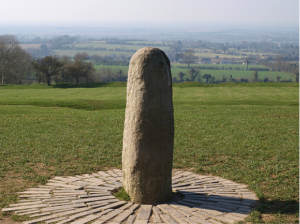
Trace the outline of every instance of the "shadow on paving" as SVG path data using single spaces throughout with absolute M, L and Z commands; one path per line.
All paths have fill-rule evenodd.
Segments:
M 258 200 L 252 199 L 244 199 L 233 197 L 229 197 L 217 195 L 211 195 L 205 196 L 207 195 L 201 193 L 191 192 L 186 191 L 186 192 L 183 191 L 179 193 L 185 194 L 184 199 L 179 203 L 189 206 L 198 208 L 209 209 L 220 212 L 226 212 L 242 214 L 246 215 L 253 211 L 257 211 L 263 214 L 278 214 L 295 215 L 299 210 L 299 202 L 293 200 L 289 201 L 269 200 L 262 198 Z

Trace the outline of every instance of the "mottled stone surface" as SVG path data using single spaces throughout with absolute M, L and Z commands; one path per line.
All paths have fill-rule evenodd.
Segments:
M 147 204 L 151 204 L 168 200 L 172 195 L 171 180 L 173 155 L 174 133 L 174 123 L 172 97 L 172 79 L 169 60 L 163 51 L 156 48 L 151 48 L 147 47 L 139 50 L 134 54 L 130 62 L 128 75 L 127 90 L 127 100 L 125 116 L 125 124 L 123 138 L 122 169 L 123 169 L 123 185 L 125 190 L 130 196 L 133 203 Z

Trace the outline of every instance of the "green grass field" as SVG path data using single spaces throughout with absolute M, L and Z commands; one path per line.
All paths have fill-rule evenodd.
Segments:
M 193 63 L 189 65 L 192 67 L 193 66 L 198 66 L 215 67 L 219 67 L 223 68 L 221 67 L 227 68 L 232 67 L 234 69 L 235 67 L 238 68 L 246 70 L 247 66 L 247 65 L 239 64 L 197 64 Z M 249 65 L 248 66 L 249 70 L 251 68 L 267 68 L 266 66 L 260 65 Z M 187 64 L 181 63 L 172 63 L 173 68 L 174 67 L 183 66 L 187 66 Z
M 262 222 L 273 223 L 298 223 L 299 219 L 299 116 L 299 85 L 295 83 L 266 83 L 202 85 L 204 87 L 191 87 L 193 83 L 174 84 L 173 95 L 175 123 L 174 168 L 188 170 L 202 174 L 211 174 L 249 185 L 249 188 L 257 194 L 260 200 L 260 205 L 249 217 L 248 221 L 254 223 Z M 46 86 L 42 85 L 0 86 L 0 207 L 5 207 L 18 201 L 16 192 L 35 186 L 46 183 L 49 178 L 58 175 L 72 175 L 90 173 L 115 167 L 121 168 L 122 139 L 125 107 L 126 103 L 126 83 L 107 83 L 94 88 L 76 88 L 76 86 Z M 26 220 L 28 217 L 19 217 L 10 213 L 1 213 L 0 219 Z
M 250 82 L 253 78 L 253 75 L 254 71 L 238 70 L 208 70 L 202 69 L 204 70 L 200 70 L 202 76 L 205 74 L 210 74 L 216 78 L 216 79 L 220 79 L 225 75 L 228 79 L 231 74 L 233 78 L 248 78 Z M 281 80 L 285 79 L 287 80 L 292 79 L 290 80 L 295 81 L 295 77 L 294 74 L 290 73 L 273 71 L 259 71 L 258 74 L 258 78 L 261 79 L 268 77 L 270 81 L 276 81 L 276 79 L 277 75 L 281 76 Z M 113 72 L 114 71 L 122 70 L 124 74 L 125 73 L 128 73 L 129 66 L 114 66 L 98 65 L 94 65 L 94 68 L 98 71 L 103 68 L 111 68 Z M 187 74 L 187 69 L 178 68 L 177 66 L 188 66 L 185 64 L 181 64 L 175 63 L 177 64 L 172 65 L 171 72 L 172 70 L 172 76 L 177 77 L 178 72 L 182 72 Z M 224 68 L 233 67 L 238 67 L 246 69 L 246 65 L 221 65 L 219 66 Z M 251 68 L 266 68 L 263 66 L 256 65 L 252 65 L 248 67 Z M 189 66 L 209 66 L 209 65 L 193 64 Z M 187 75 L 183 78 L 185 79 L 188 77 Z M 218 66 L 220 65 L 210 65 L 212 66 Z M 205 82 L 205 78 L 201 81 Z
M 256 55 L 256 54 L 260 55 L 260 57 L 264 58 L 266 57 L 262 56 L 268 53 L 263 53 L 247 52 L 237 52 L 246 55 L 235 55 L 227 54 L 227 51 L 224 55 L 223 51 L 221 54 L 216 53 L 205 53 L 204 54 L 203 49 L 195 49 L 196 52 L 198 50 L 199 52 L 194 53 L 196 54 L 194 55 L 200 58 L 204 57 L 205 59 L 206 57 L 215 58 L 217 55 L 220 58 L 233 58 L 238 59 L 244 57 L 248 57 L 250 55 Z M 271 53 L 269 54 L 269 52 L 268 55 L 275 55 L 274 56 L 276 55 Z M 209 52 L 212 50 L 208 50 L 208 52 Z

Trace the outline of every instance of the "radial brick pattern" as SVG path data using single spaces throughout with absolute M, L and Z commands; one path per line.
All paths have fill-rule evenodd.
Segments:
M 90 175 L 86 174 L 78 176 L 56 177 L 48 181 L 46 185 L 42 185 L 37 188 L 30 188 L 23 192 L 19 192 L 19 204 L 11 204 L 9 208 L 3 208 L 2 212 L 13 211 L 19 215 L 28 215 L 33 219 L 29 221 L 22 222 L 28 224 L 40 222 L 61 224 L 66 223 L 83 224 L 87 223 L 100 224 L 108 223 L 113 224 L 118 224 L 123 223 L 130 224 L 165 223 L 184 224 L 205 223 L 209 224 L 216 223 L 232 223 L 244 220 L 247 215 L 255 204 L 257 199 L 255 194 L 246 189 L 246 185 L 233 182 L 219 177 L 199 175 L 190 172 L 178 171 L 174 171 L 173 176 L 173 191 L 180 193 L 169 202 L 163 204 L 151 205 L 144 205 L 134 204 L 119 200 L 112 195 L 110 191 L 122 186 L 122 174 L 121 170 L 116 169 L 108 171 L 101 171 Z

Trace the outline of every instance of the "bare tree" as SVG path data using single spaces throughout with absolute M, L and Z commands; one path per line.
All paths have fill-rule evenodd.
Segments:
M 276 79 L 279 84 L 281 77 L 282 76 L 277 75 L 276 78 Z
M 98 55 L 99 54 L 94 54 L 92 57 L 93 62 L 94 60 L 95 65 L 97 65 L 101 63 L 102 56 Z M 123 54 L 124 58 L 125 60 L 125 57 Z
M 196 75 L 201 75 L 201 73 L 199 69 L 192 69 L 194 68 L 190 69 L 189 68 L 188 72 L 190 80 L 191 81 L 195 81 L 195 78 L 198 76 Z
M 205 74 L 201 77 L 205 79 L 206 79 L 206 83 L 208 83 L 208 80 L 212 78 L 211 74 Z
M 295 80 L 298 84 L 299 82 L 299 67 L 298 65 L 294 72 L 295 78 Z
M 83 62 L 89 59 L 89 55 L 85 52 L 81 52 L 83 53 L 76 53 L 74 58 L 76 62 L 77 61 L 78 63 L 78 61 Z
M 247 66 L 246 70 L 248 70 L 248 65 L 250 62 L 250 58 L 246 58 L 246 62 Z
M 193 50 L 191 49 L 189 49 L 185 51 L 184 55 L 185 61 L 188 65 L 189 68 L 190 63 L 194 62 L 195 58 L 194 54 L 195 56 L 195 54 Z
M 257 82 L 258 80 L 258 71 L 256 70 L 253 74 L 254 78 L 254 82 Z
M 222 50 L 224 51 L 224 55 L 227 49 L 228 51 L 228 47 L 224 45 L 223 47 L 222 45 Z
M 0 64 L 1 82 L 2 84 L 9 83 L 16 83 L 18 84 L 22 82 L 23 77 L 26 73 L 30 73 L 30 64 L 31 56 L 23 50 L 21 48 L 18 41 L 14 36 L 10 35 L 3 35 L 1 36 L 0 37 Z
M 88 58 L 89 57 L 87 53 L 83 52 L 84 53 L 77 53 L 74 58 L 75 58 L 75 61 L 70 62 L 65 66 L 65 70 L 68 75 L 75 78 L 77 84 L 78 82 L 79 84 L 79 78 L 82 77 L 86 79 L 86 82 L 88 82 L 88 80 L 95 71 L 94 67 L 93 67 L 92 63 L 86 61 Z
M 282 55 L 278 55 L 275 60 L 275 66 L 277 71 L 285 70 L 284 69 L 285 66 L 286 62 L 285 64 L 284 56 Z
M 179 72 L 177 75 L 177 81 L 179 82 L 183 82 L 183 78 L 185 74 L 183 72 Z

